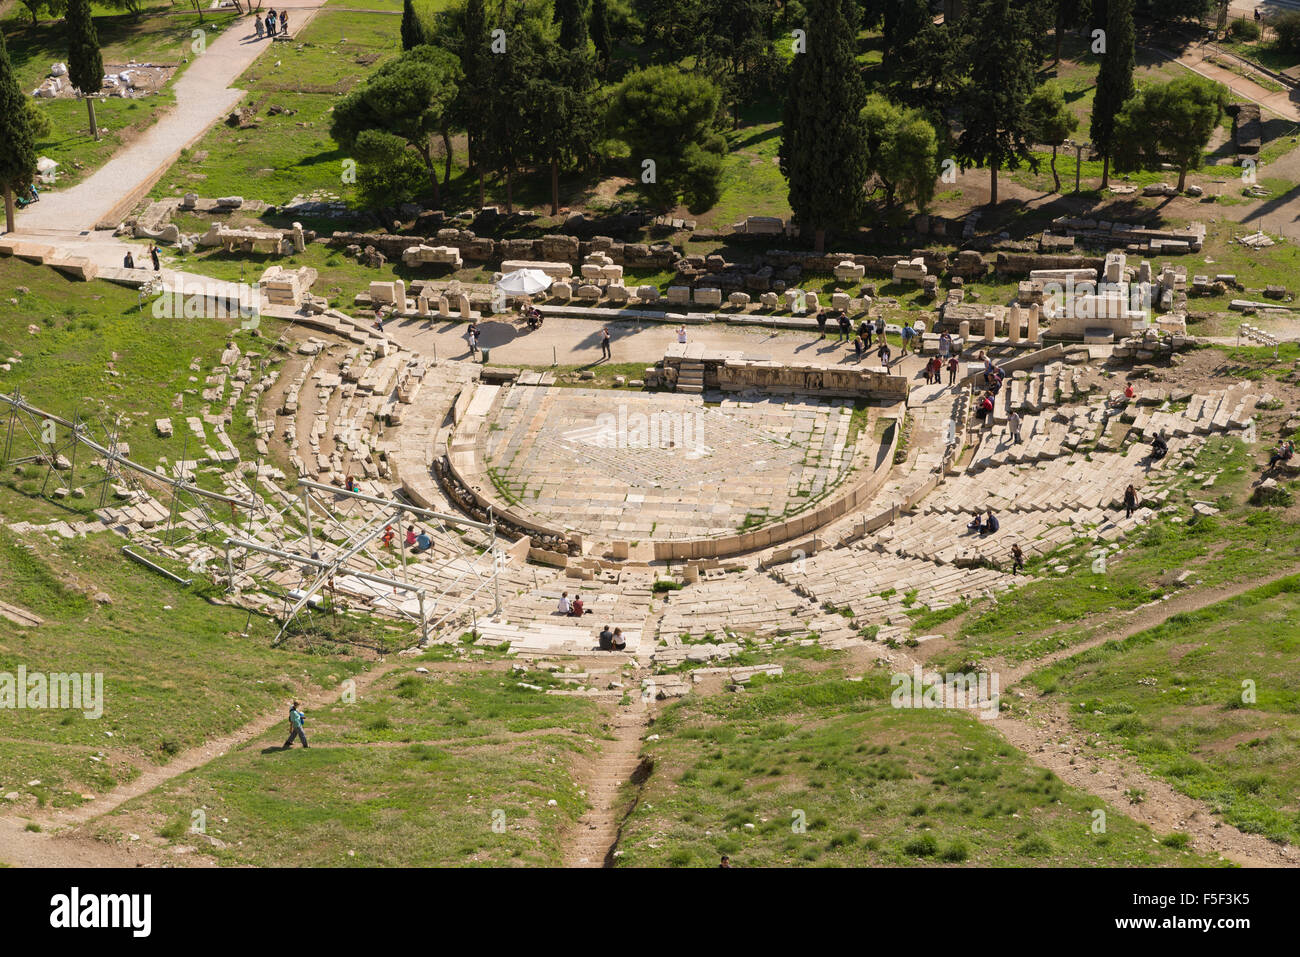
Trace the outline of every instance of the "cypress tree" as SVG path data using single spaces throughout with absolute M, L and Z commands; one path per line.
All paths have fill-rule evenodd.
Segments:
M 783 119 L 782 140 L 779 152 L 780 168 L 789 185 L 789 203 L 804 233 L 812 231 L 816 251 L 824 251 L 827 231 L 855 225 L 864 206 L 864 185 L 867 177 L 866 138 L 860 115 L 866 93 L 855 61 L 854 34 L 845 14 L 845 0 L 810 0 L 807 4 L 806 50 L 795 55 Z
M 36 171 L 36 154 L 25 98 L 12 68 L 2 30 L 0 33 L 0 187 L 3 191 L 7 232 L 15 231 L 13 190 L 25 188 L 34 178 Z
M 554 19 L 560 24 L 559 43 L 565 53 L 579 52 L 585 53 L 587 48 L 588 30 L 586 19 L 588 11 L 584 0 L 555 0 L 554 11 Z
M 612 41 L 608 17 L 607 0 L 592 0 L 590 33 L 593 44 L 596 51 L 602 73 L 608 68 L 612 53 Z
M 97 141 L 99 137 L 95 116 L 94 97 L 102 88 L 104 71 L 97 35 L 90 11 L 89 0 L 69 0 L 65 21 L 68 37 L 68 74 L 70 82 L 81 92 L 87 103 L 91 134 Z
M 487 111 L 491 90 L 491 37 L 484 0 L 467 0 L 464 12 L 464 45 L 460 55 L 463 77 L 461 88 L 460 106 L 461 118 L 466 129 L 470 162 L 478 179 L 480 208 L 485 204 L 484 170 L 487 160 Z
M 404 0 L 400 32 L 403 51 L 408 50 L 428 42 L 424 25 L 415 10 L 413 0 Z
M 1135 62 L 1134 51 L 1135 35 L 1133 17 L 1133 0 L 1108 0 L 1105 34 L 1105 51 L 1102 57 L 1091 118 L 1090 133 L 1094 147 L 1103 157 L 1102 190 L 1108 187 L 1110 161 L 1115 150 L 1116 118 L 1125 103 L 1134 93 L 1133 71 Z

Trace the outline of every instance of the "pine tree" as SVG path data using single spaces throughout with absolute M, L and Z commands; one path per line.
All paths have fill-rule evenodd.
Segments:
M 998 203 L 998 171 L 1003 166 L 1014 169 L 1026 162 L 1032 169 L 1038 166 L 1031 150 L 1031 124 L 1026 105 L 1035 87 L 1036 62 L 1030 25 L 1011 6 L 1009 0 L 982 0 L 971 8 L 966 18 L 971 34 L 967 47 L 969 83 L 961 98 L 963 129 L 957 141 L 957 153 L 963 169 L 976 165 L 987 166 L 990 171 L 990 206 Z
M 867 97 L 855 60 L 854 33 L 845 16 L 845 0 L 811 0 L 807 3 L 806 50 L 794 56 L 789 92 L 783 118 L 782 140 L 779 153 L 780 168 L 789 185 L 789 203 L 802 230 L 812 232 L 816 251 L 824 251 L 827 231 L 855 225 L 864 206 L 864 186 L 867 175 L 865 132 L 859 115 Z
M 25 189 L 34 179 L 36 171 L 36 154 L 24 95 L 19 86 L 9 58 L 2 31 L 0 31 L 0 189 L 3 189 L 7 232 L 14 232 L 14 190 Z
M 1134 94 L 1134 43 L 1133 0 L 1108 0 L 1105 34 L 1105 47 L 1098 78 L 1092 113 L 1090 132 L 1094 148 L 1103 158 L 1102 189 L 1107 189 L 1110 164 L 1116 145 L 1115 139 L 1116 119 L 1124 104 Z
M 86 99 L 91 133 L 95 140 L 99 139 L 95 115 L 94 96 L 98 94 L 103 84 L 104 69 L 96 31 L 90 10 L 89 0 L 69 0 L 65 21 L 69 42 L 68 65 L 68 75 L 71 83 Z
M 404 0 L 402 18 L 400 31 L 403 50 L 409 50 L 428 42 L 425 28 L 415 9 L 413 0 Z

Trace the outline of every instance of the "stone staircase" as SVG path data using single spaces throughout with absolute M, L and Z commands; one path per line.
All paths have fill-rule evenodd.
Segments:
M 684 359 L 680 366 L 675 391 L 687 393 L 704 393 L 704 375 L 705 367 L 702 362 Z

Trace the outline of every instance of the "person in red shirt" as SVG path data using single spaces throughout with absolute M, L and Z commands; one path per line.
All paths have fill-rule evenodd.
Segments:
M 408 526 L 405 538 L 405 543 L 407 547 L 410 547 L 416 545 L 417 537 L 413 526 Z

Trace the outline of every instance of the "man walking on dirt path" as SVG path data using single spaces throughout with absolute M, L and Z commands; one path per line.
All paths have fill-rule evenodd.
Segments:
M 612 357 L 611 352 L 611 337 L 608 328 L 602 328 L 600 345 L 602 352 L 602 358 L 609 361 Z
M 289 714 L 291 729 L 289 737 L 283 747 L 284 751 L 290 749 L 296 737 L 300 739 L 304 748 L 309 747 L 303 727 L 304 715 L 299 709 L 299 701 L 293 701 Z

